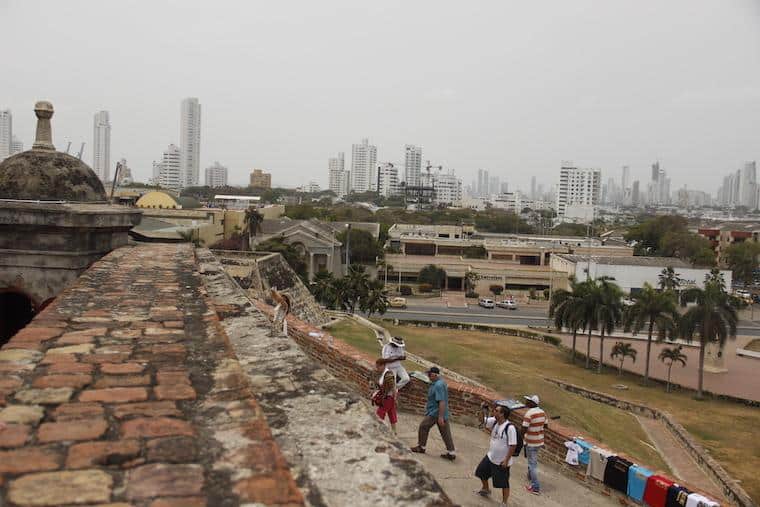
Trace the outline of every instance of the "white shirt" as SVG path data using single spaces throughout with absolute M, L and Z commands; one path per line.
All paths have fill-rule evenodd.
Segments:
M 382 356 L 384 359 L 395 358 L 399 358 L 405 355 L 405 350 L 404 346 L 393 345 L 390 343 L 383 345 L 382 352 Z M 392 369 L 401 367 L 401 363 L 397 360 L 386 364 L 386 368 Z
M 583 451 L 582 447 L 573 441 L 566 441 L 564 444 L 568 450 L 566 455 L 565 460 L 568 464 L 575 465 L 579 465 L 579 454 Z
M 691 493 L 687 498 L 686 507 L 719 507 L 718 503 L 703 496 L 703 495 L 696 493 Z
M 489 449 L 487 456 L 491 462 L 498 465 L 504 462 L 509 450 L 509 446 L 513 446 L 517 445 L 517 434 L 515 426 L 507 421 L 500 425 L 497 422 L 495 417 L 487 417 L 485 420 L 485 425 L 487 429 L 492 429 Z M 513 456 L 510 456 L 507 466 L 513 465 Z

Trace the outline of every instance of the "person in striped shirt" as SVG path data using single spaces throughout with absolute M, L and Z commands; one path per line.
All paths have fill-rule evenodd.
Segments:
M 528 462 L 528 484 L 525 485 L 527 491 L 536 495 L 540 494 L 540 485 L 538 479 L 538 455 L 540 450 L 544 444 L 544 431 L 547 424 L 547 418 L 546 414 L 539 406 L 540 401 L 538 395 L 525 395 L 526 403 L 529 409 L 525 414 L 523 419 L 524 443 L 525 450 Z

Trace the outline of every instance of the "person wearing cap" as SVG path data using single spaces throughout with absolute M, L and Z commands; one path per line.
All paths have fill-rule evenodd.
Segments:
M 529 409 L 525 414 L 523 419 L 524 443 L 526 455 L 528 463 L 528 482 L 525 487 L 528 492 L 536 495 L 540 494 L 540 486 L 538 478 L 538 455 L 540 450 L 544 444 L 544 431 L 547 424 L 547 418 L 546 414 L 539 406 L 540 401 L 537 394 L 525 395 L 526 404 Z
M 510 492 L 509 483 L 510 469 L 513 463 L 513 457 L 517 442 L 517 429 L 508 420 L 510 409 L 505 405 L 491 406 L 486 403 L 482 405 L 483 415 L 483 424 L 486 430 L 490 430 L 491 437 L 488 451 L 475 470 L 475 476 L 481 480 L 482 488 L 475 493 L 484 497 L 490 497 L 491 493 L 488 482 L 490 478 L 495 489 L 502 489 L 502 505 L 507 505 Z
M 396 389 L 400 390 L 411 380 L 401 361 L 406 360 L 405 345 L 403 338 L 398 336 L 393 336 L 388 343 L 383 346 L 382 351 L 382 359 L 386 367 L 394 373 L 396 377 Z
M 425 449 L 430 429 L 436 424 L 446 447 L 447 452 L 440 455 L 443 458 L 452 461 L 456 459 L 456 453 L 451 433 L 449 419 L 448 392 L 448 388 L 440 374 L 440 369 L 434 365 L 427 372 L 431 384 L 428 390 L 428 396 L 425 416 L 420 423 L 418 430 L 418 445 L 412 448 L 412 452 L 419 453 L 426 453 Z

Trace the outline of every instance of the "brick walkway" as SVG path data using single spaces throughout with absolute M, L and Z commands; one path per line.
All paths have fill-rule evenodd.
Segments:
M 0 420 L 8 425 L 0 434 L 0 506 L 108 505 L 112 507 L 164 507 L 233 506 L 247 503 L 303 505 L 303 500 L 216 317 L 206 299 L 196 271 L 193 253 L 189 245 L 143 245 L 118 249 L 94 265 L 79 280 L 0 350 Z

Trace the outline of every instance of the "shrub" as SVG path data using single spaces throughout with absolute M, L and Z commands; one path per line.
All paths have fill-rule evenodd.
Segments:
M 421 269 L 418 276 L 418 281 L 422 284 L 428 284 L 432 286 L 432 288 L 439 289 L 444 286 L 446 276 L 446 272 L 442 268 L 431 264 Z
M 550 296 L 550 292 L 549 289 L 544 289 L 543 292 L 544 299 L 549 300 Z
M 560 346 L 562 342 L 560 338 L 554 336 L 548 335 L 543 335 L 543 341 L 552 345 L 556 346 Z
M 411 296 L 412 294 L 412 288 L 408 285 L 401 285 L 400 288 L 400 294 L 403 296 Z
M 477 292 L 471 291 L 469 291 L 465 294 L 466 298 L 473 298 L 477 299 L 479 298 L 479 294 Z
M 536 299 L 536 292 L 535 288 L 531 287 L 529 290 L 529 297 L 531 300 Z
M 489 285 L 489 290 L 494 294 L 498 296 L 499 295 L 503 292 L 504 288 L 500 285 L 493 284 L 495 285 Z
M 427 283 L 423 283 L 419 285 L 419 292 L 424 293 L 428 293 L 432 292 L 433 288 L 432 284 Z

